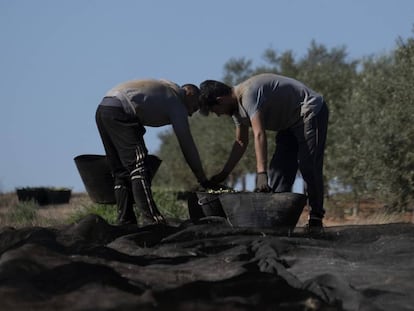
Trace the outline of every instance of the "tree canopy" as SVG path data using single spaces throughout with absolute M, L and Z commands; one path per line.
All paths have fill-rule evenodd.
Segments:
M 414 115 L 414 37 L 406 40 L 398 39 L 395 50 L 389 54 L 353 60 L 349 58 L 345 47 L 327 48 L 323 45 L 312 41 L 305 55 L 297 59 L 291 50 L 280 53 L 272 49 L 265 50 L 263 54 L 263 64 L 254 66 L 253 60 L 245 58 L 231 58 L 224 66 L 223 82 L 233 86 L 253 75 L 264 72 L 273 72 L 298 79 L 323 95 L 330 110 L 330 117 L 325 162 L 325 176 L 328 194 L 332 179 L 351 190 L 357 201 L 363 196 L 374 196 L 382 198 L 386 203 L 393 207 L 403 208 L 413 201 L 414 187 Z M 219 172 L 227 158 L 234 139 L 234 125 L 231 118 L 214 116 L 204 117 L 197 114 L 190 119 L 191 130 L 208 177 Z M 171 131 L 160 134 L 161 146 L 158 154 L 164 161 L 159 173 L 163 177 L 153 180 L 159 186 L 180 189 L 187 189 L 195 185 L 196 181 L 181 154 L 175 135 Z M 255 172 L 255 154 L 251 143 L 246 153 L 232 174 L 230 182 L 241 181 L 247 174 Z M 268 134 L 269 153 L 274 151 L 274 134 Z

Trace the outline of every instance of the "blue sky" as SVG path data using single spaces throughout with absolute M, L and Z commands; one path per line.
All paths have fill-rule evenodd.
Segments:
M 0 130 L 0 192 L 14 191 L 15 187 L 36 186 L 71 187 L 75 192 L 85 191 L 73 158 L 81 154 L 104 154 L 103 147 L 94 122 L 95 109 L 104 93 L 115 84 L 129 79 L 150 78 L 166 78 L 181 84 L 189 82 L 197 84 L 206 79 L 222 79 L 223 66 L 230 58 L 245 57 L 260 65 L 263 51 L 269 47 L 281 52 L 291 49 L 297 57 L 304 55 L 312 39 L 330 48 L 345 46 L 351 59 L 388 52 L 395 49 L 397 37 L 407 38 L 413 36 L 414 12 L 414 0 L 354 0 L 342 1 L 332 0 L 257 0 L 253 1 L 213 0 L 206 1 L 116 0 L 0 0 L 0 89 L 1 93 Z M 146 140 L 149 151 L 155 153 L 159 146 L 157 135 L 169 127 L 147 129 Z

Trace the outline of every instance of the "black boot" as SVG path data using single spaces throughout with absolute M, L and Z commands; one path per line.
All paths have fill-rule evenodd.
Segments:
M 166 223 L 164 218 L 158 209 L 153 199 L 151 188 L 147 185 L 144 179 L 137 178 L 132 180 L 132 191 L 135 202 L 138 208 L 141 213 L 143 220 L 143 224 Z
M 134 201 L 131 189 L 130 189 L 125 186 L 121 185 L 117 185 L 115 188 L 115 196 L 118 209 L 117 225 L 133 224 L 137 224 L 137 220 L 133 208 L 133 203 Z
M 312 236 L 320 236 L 324 234 L 324 228 L 322 218 L 311 215 L 309 218 L 307 228 L 308 234 Z

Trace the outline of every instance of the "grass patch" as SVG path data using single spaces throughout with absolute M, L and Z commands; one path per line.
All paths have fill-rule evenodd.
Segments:
M 93 204 L 84 205 L 76 209 L 71 213 L 66 221 L 68 223 L 75 223 L 77 222 L 86 216 L 90 214 L 95 214 L 100 216 L 104 219 L 110 224 L 116 224 L 117 214 L 117 210 L 116 205 L 102 204 L 91 203 Z
M 187 202 L 182 200 L 178 200 L 178 193 L 173 191 L 158 190 L 156 188 L 153 192 L 154 200 L 161 213 L 168 219 L 181 220 L 188 218 Z M 83 204 L 71 213 L 65 223 L 75 223 L 90 214 L 95 214 L 100 216 L 110 224 L 116 224 L 117 214 L 117 205 L 89 203 L 87 204 Z M 136 216 L 139 222 L 140 214 L 139 210 L 134 206 Z
M 19 201 L 15 192 L 14 193 L 0 194 L 0 226 L 10 226 L 18 228 L 29 226 L 52 226 L 62 224 L 72 224 L 77 222 L 89 214 L 95 214 L 100 216 L 110 224 L 116 224 L 117 214 L 117 209 L 116 205 L 94 203 L 86 193 L 73 194 L 68 204 L 48 205 L 41 206 L 35 201 Z M 154 200 L 161 212 L 168 220 L 177 221 L 188 219 L 187 200 L 180 197 L 180 192 L 161 189 L 153 189 Z M 139 222 L 140 211 L 134 210 Z
M 17 224 L 33 225 L 37 223 L 38 218 L 37 214 L 37 210 L 39 206 L 36 202 L 32 201 L 22 202 L 17 203 L 14 207 L 10 209 L 9 213 L 7 213 L 6 218 L 6 223 Z
M 178 198 L 180 192 L 171 191 L 167 191 L 159 189 L 154 189 L 153 192 L 154 201 L 155 201 L 158 207 L 161 212 L 166 218 L 170 218 L 183 220 L 189 218 L 188 214 L 187 201 Z
M 168 219 L 183 220 L 188 218 L 187 203 L 188 202 L 178 199 L 178 193 L 171 191 L 154 190 L 153 193 L 155 203 L 162 214 Z M 117 205 L 105 204 L 90 203 L 88 204 L 84 204 L 77 208 L 71 213 L 66 221 L 69 224 L 77 222 L 89 214 L 93 214 L 101 216 L 104 219 L 110 224 L 115 225 L 117 217 Z M 134 205 L 135 214 L 139 223 L 140 216 L 140 212 Z

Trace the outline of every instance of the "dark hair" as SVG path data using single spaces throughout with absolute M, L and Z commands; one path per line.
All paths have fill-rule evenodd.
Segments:
M 194 96 L 200 96 L 200 90 L 197 86 L 193 84 L 187 83 L 188 84 L 184 84 L 180 87 L 183 89 L 189 89 Z
M 221 82 L 213 80 L 204 80 L 200 85 L 200 113 L 206 116 L 209 114 L 210 108 L 218 103 L 216 98 L 222 96 L 230 95 L 232 91 L 231 87 Z

